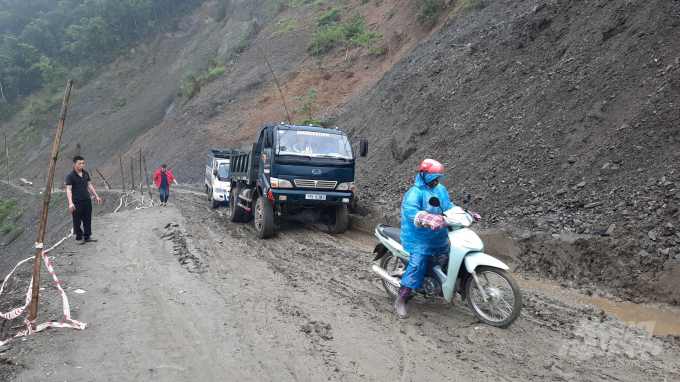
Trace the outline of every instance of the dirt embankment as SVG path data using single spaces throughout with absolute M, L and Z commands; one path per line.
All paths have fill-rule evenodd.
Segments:
M 336 123 L 350 128 L 353 136 L 367 136 L 372 143 L 368 160 L 358 161 L 359 206 L 397 221 L 402 195 L 412 184 L 419 161 L 431 156 L 445 163 L 447 178 L 444 182 L 457 202 L 466 194 L 474 195 L 473 209 L 480 211 L 490 225 L 514 230 L 516 237 L 538 232 L 541 239 L 522 242 L 521 269 L 592 289 L 598 286 L 619 297 L 643 301 L 656 299 L 677 304 L 678 255 L 680 251 L 680 154 L 677 143 L 680 136 L 680 44 L 680 2 L 554 1 L 492 1 L 485 9 L 465 11 L 448 21 L 439 31 L 408 54 L 365 95 L 347 106 Z M 576 234 L 585 234 L 564 252 L 560 240 L 574 241 Z M 601 234 L 614 224 L 613 234 L 605 239 L 591 234 Z

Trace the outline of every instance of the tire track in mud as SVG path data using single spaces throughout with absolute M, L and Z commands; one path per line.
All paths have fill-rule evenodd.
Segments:
M 329 235 L 317 226 L 304 226 L 291 223 L 276 223 L 277 236 L 269 240 L 257 240 L 252 224 L 229 224 L 225 209 L 211 210 L 198 198 L 181 197 L 189 206 L 180 207 L 187 219 L 192 238 L 199 238 L 196 247 L 206 253 L 206 272 L 201 275 L 216 285 L 225 277 L 232 277 L 235 270 L 228 266 L 229 253 L 251 258 L 261 274 L 276 278 L 283 287 L 280 291 L 260 286 L 257 297 L 274 307 L 263 314 L 267 317 L 266 329 L 291 331 L 280 342 L 281 346 L 303 351 L 323 367 L 321 374 L 334 379 L 358 379 L 507 380 L 511 381 L 561 379 L 609 380 L 680 379 L 676 363 L 679 355 L 678 343 L 655 336 L 621 322 L 600 309 L 555 293 L 527 287 L 523 289 L 525 307 L 520 318 L 510 328 L 500 329 L 481 324 L 459 298 L 451 305 L 440 299 L 414 298 L 408 306 L 412 318 L 403 321 L 397 320 L 390 300 L 377 279 L 370 271 L 372 245 L 365 235 L 352 232 L 338 236 Z M 212 245 L 210 241 L 228 243 L 229 249 Z M 249 279 L 258 286 L 267 281 Z M 301 337 L 304 332 L 305 344 L 296 343 Z

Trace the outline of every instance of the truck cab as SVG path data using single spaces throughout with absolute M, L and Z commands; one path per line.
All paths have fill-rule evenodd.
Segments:
M 331 233 L 342 233 L 347 229 L 348 217 L 348 206 L 354 203 L 355 156 L 349 137 L 341 130 L 308 126 L 282 125 L 263 125 L 250 153 L 232 157 L 230 173 L 231 191 L 230 211 L 232 221 L 248 221 L 254 217 L 258 235 L 268 237 L 273 233 L 273 220 L 269 228 L 269 217 L 283 217 L 309 223 L 319 221 L 327 223 Z M 360 154 L 366 155 L 367 143 L 363 137 L 360 143 Z
M 231 186 L 230 182 L 228 178 L 230 161 L 231 156 L 235 153 L 244 153 L 244 151 L 225 148 L 209 148 L 206 157 L 205 188 L 207 196 L 212 208 L 217 208 L 222 204 L 227 204 L 229 199 L 229 194 Z

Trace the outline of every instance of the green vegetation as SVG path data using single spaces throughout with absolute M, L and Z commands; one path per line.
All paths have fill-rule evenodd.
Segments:
M 217 59 L 216 53 L 209 49 L 205 52 L 201 54 L 206 73 L 202 76 L 198 76 L 195 71 L 187 70 L 180 81 L 180 88 L 177 96 L 186 96 L 181 105 L 182 106 L 187 102 L 198 94 L 202 86 L 214 81 L 222 75 L 226 69 L 225 64 Z
M 240 37 L 237 43 L 234 47 L 231 57 L 232 60 L 238 58 L 241 54 L 245 52 L 249 45 L 250 39 L 255 36 L 254 24 L 252 24 L 248 29 L 245 34 Z
M 101 112 L 105 116 L 113 113 L 116 112 L 126 105 L 127 100 L 124 98 L 119 98 L 115 100 L 115 107 L 112 109 L 106 109 Z
M 202 4 L 202 0 L 73 0 L 66 1 L 46 0 L 29 1 L 21 0 L 0 0 L 0 90 L 0 114 L 5 121 L 28 104 L 22 102 L 22 98 L 34 91 L 43 88 L 53 91 L 62 90 L 68 77 L 81 83 L 96 75 L 97 67 L 140 43 L 164 24 L 175 24 L 181 14 Z M 34 115 L 36 110 L 30 110 L 29 114 Z
M 2 237 L 2 245 L 8 245 L 23 232 L 23 228 L 14 225 L 22 216 L 26 208 L 19 206 L 18 199 L 14 197 L 10 197 L 12 198 L 0 199 L 0 234 Z
M 419 0 L 420 3 L 419 10 L 416 14 L 416 18 L 422 23 L 429 24 L 433 23 L 438 13 L 445 5 L 443 0 Z
M 322 126 L 324 119 L 313 119 L 313 113 L 318 110 L 313 106 L 315 102 L 316 104 L 317 89 L 310 89 L 306 96 L 307 99 L 303 101 L 303 97 L 295 97 L 294 99 L 301 102 L 299 109 L 294 109 L 293 113 L 297 114 L 306 115 L 307 117 L 300 120 L 298 122 L 299 125 L 307 125 Z
M 335 25 L 340 19 L 340 14 L 342 9 L 337 7 L 333 7 L 330 11 L 321 13 L 317 18 L 316 25 L 322 27 L 330 27 Z
M 216 23 L 219 23 L 225 19 L 226 15 L 227 6 L 226 5 L 222 5 L 219 10 L 216 16 L 216 20 L 215 18 Z
M 388 19 L 390 19 L 394 16 L 395 12 L 394 13 L 394 9 L 393 7 L 388 10 L 387 15 Z
M 466 0 L 465 4 L 464 5 L 465 8 L 482 8 L 487 6 L 489 1 L 490 0 Z
M 198 77 L 194 71 L 188 70 L 183 76 L 181 80 L 180 91 L 178 94 L 179 96 L 186 95 L 188 100 L 197 94 L 200 89 L 198 85 Z
M 51 208 L 61 201 L 66 199 L 66 193 L 64 192 L 59 191 L 59 192 L 52 194 L 50 198 L 49 208 Z
M 293 20 L 285 19 L 285 18 L 276 23 L 281 28 L 276 32 L 271 35 L 281 34 L 285 33 L 294 29 L 295 25 L 297 22 L 297 20 Z
M 368 48 L 383 37 L 376 34 L 365 29 L 365 19 L 357 12 L 350 21 L 339 27 L 335 21 L 325 25 L 323 29 L 317 32 L 315 40 L 309 43 L 308 50 L 312 56 L 322 56 L 341 45 L 354 48 L 361 47 Z
M 369 2 L 371 1 L 369 0 L 360 0 L 360 4 L 363 5 L 368 3 Z

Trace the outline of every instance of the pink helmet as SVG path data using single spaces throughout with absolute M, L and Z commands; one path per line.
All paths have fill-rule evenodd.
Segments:
M 443 174 L 443 165 L 439 162 L 433 159 L 425 159 L 425 160 L 421 162 L 420 166 L 419 171 L 426 172 L 432 174 Z

